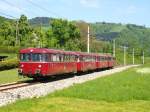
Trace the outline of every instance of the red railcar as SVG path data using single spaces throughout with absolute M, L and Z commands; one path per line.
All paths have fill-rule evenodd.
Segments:
M 76 52 L 67 51 L 50 49 L 42 48 L 26 48 L 28 49 L 24 49 L 20 50 L 20 58 L 19 71 L 18 69 L 19 74 L 24 76 L 36 78 L 38 77 L 42 77 L 54 75 L 58 75 L 66 73 L 74 73 L 81 72 L 103 68 L 112 68 L 114 65 L 114 58 L 110 55 L 106 55 L 90 53 Z

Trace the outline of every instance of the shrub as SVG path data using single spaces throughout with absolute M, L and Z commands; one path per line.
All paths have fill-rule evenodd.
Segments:
M 12 59 L 8 60 L 0 62 L 0 70 L 6 70 L 18 67 L 19 61 L 18 59 Z
M 18 52 L 20 48 L 21 47 L 17 47 L 7 46 L 0 46 L 0 53 L 18 53 Z

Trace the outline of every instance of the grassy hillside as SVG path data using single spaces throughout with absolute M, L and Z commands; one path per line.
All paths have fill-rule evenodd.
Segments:
M 111 45 L 113 38 L 114 40 L 115 38 L 117 47 L 124 46 L 124 45 L 128 47 L 131 51 L 132 48 L 135 48 L 136 52 L 139 54 L 144 50 L 146 55 L 149 56 L 150 56 L 150 49 L 149 51 L 150 45 L 150 28 L 146 28 L 145 26 L 141 26 L 133 24 L 129 24 L 113 23 L 101 22 L 98 22 L 94 23 L 89 23 L 90 25 L 90 30 L 91 38 L 94 37 L 98 40 L 110 42 Z M 32 26 L 33 25 L 42 25 L 42 29 L 45 30 L 49 29 L 51 26 L 50 27 L 50 23 L 52 19 L 52 18 L 39 17 L 29 20 Z M 87 29 L 87 23 L 82 21 L 74 21 L 74 23 L 76 23 L 79 28 L 81 33 L 81 37 L 83 37 L 84 42 L 86 38 L 87 34 L 86 35 Z
M 111 76 L 108 76 L 91 81 L 87 82 L 83 84 L 77 84 L 71 87 L 54 93 L 44 97 L 17 101 L 16 103 L 8 105 L 9 106 L 1 107 L 0 110 L 2 112 L 10 111 L 13 112 L 31 112 L 29 111 L 36 112 L 43 112 L 43 111 L 47 112 L 51 111 L 56 112 L 71 112 L 69 111 L 76 112 L 108 112 L 148 112 L 150 109 L 150 83 L 149 85 L 150 79 L 150 72 L 147 71 L 143 72 L 145 68 L 150 70 L 150 64 L 139 67 L 133 68 L 132 68 L 123 72 L 118 73 Z
M 29 23 L 33 26 L 39 26 L 39 25 L 48 27 L 50 24 L 50 20 L 51 22 L 52 18 L 46 17 L 34 17 L 36 18 L 29 19 Z
M 13 20 L 0 16 L 0 26 L 3 22 L 7 21 L 11 21 Z
M 4 21 L 8 21 L 9 19 L 2 17 L 0 17 L 1 22 L 0 35 L 0 53 L 17 53 L 19 49 L 19 47 L 23 48 L 32 47 L 36 47 L 40 45 L 42 47 L 61 49 L 63 49 L 73 51 L 87 51 L 87 23 L 82 21 L 75 21 L 71 22 L 66 20 L 60 20 L 52 18 L 46 17 L 38 17 L 31 19 L 27 19 L 27 17 L 23 15 L 19 18 L 25 22 L 22 21 L 19 26 L 22 26 L 18 29 L 20 29 L 19 34 L 21 38 L 19 38 L 20 40 L 20 44 L 18 48 L 13 46 L 16 46 L 16 34 L 15 27 L 16 29 L 15 21 L 13 21 L 13 23 L 8 22 L 4 22 Z M 116 50 L 119 51 L 124 46 L 128 47 L 127 54 L 128 54 L 127 58 L 130 58 L 126 60 L 131 60 L 131 58 L 132 54 L 131 54 L 133 47 L 135 50 L 136 57 L 135 55 L 136 60 L 139 60 L 139 58 L 142 54 L 143 50 L 144 51 L 146 56 L 150 56 L 150 29 L 143 26 L 140 26 L 132 24 L 121 24 L 101 22 L 96 22 L 98 23 L 89 23 L 90 25 L 90 50 L 91 52 L 112 53 L 112 47 L 113 45 L 112 40 L 115 39 L 116 41 Z M 117 55 L 116 60 L 117 58 L 118 63 L 122 63 L 122 58 L 121 58 L 123 55 L 121 50 Z M 28 26 L 24 26 L 24 22 L 28 24 L 25 24 Z M 26 18 L 25 19 L 21 19 L 22 18 Z M 26 31 L 24 31 L 25 29 L 26 27 Z M 128 62 L 131 63 L 131 61 Z
M 146 55 L 150 55 L 150 37 L 150 29 L 145 27 L 146 26 L 140 26 L 132 24 L 128 24 L 124 25 L 123 24 L 107 23 L 103 22 L 101 23 L 95 23 L 91 24 L 91 29 L 93 33 L 94 36 L 99 40 L 112 41 L 114 38 L 116 41 L 116 45 L 118 48 L 122 46 L 125 46 L 129 48 L 129 50 L 135 48 L 136 52 L 136 53 L 140 54 L 144 49 Z

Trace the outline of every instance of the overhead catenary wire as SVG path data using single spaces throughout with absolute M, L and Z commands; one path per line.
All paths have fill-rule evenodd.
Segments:
M 16 7 L 14 8 L 21 10 L 19 11 L 25 12 L 23 9 L 15 5 L 10 2 L 9 2 L 6 0 L 1 1 L 9 5 L 9 6 Z
M 15 43 L 17 46 L 18 42 L 18 18 L 8 14 L 1 12 L 0 13 L 2 15 L 16 20 L 16 43 Z
M 59 18 L 61 18 L 60 14 L 58 14 L 45 8 L 46 7 L 43 7 L 40 5 L 36 3 L 31 0 L 27 0 L 29 3 L 38 8 L 50 14 L 52 14 L 58 17 Z
M 27 13 L 25 12 L 27 11 L 22 8 L 6 0 L 3 0 L 3 2 L 11 6 L 11 7 L 15 7 L 16 8 L 23 13 Z M 16 45 L 20 44 L 17 42 L 19 42 L 18 33 L 19 35 L 18 28 L 18 24 L 19 24 L 17 19 L 16 30 Z M 30 24 L 29 27 L 31 27 Z M 32 13 L 33 15 L 33 10 Z M 35 13 L 34 12 L 34 14 L 35 14 Z M 37 14 L 36 13 L 36 15 L 37 15 Z
M 28 11 L 23 8 L 16 5 L 6 0 L 1 1 L 7 4 L 12 7 L 14 7 L 19 10 L 24 14 L 28 14 Z M 30 14 L 31 12 L 32 11 L 32 16 L 34 13 L 34 15 L 38 15 L 38 13 L 33 12 L 34 11 L 30 10 Z
M 11 19 L 16 19 L 18 18 L 11 15 L 1 12 L 0 13 L 0 14 L 6 17 L 13 18 Z
M 26 11 L 24 9 L 6 0 L 1 1 L 4 2 L 5 4 L 8 4 L 9 6 L 17 8 L 18 10 L 20 10 L 20 12 L 26 13 Z M 16 44 L 18 44 L 19 41 L 18 41 L 18 31 L 17 31 L 18 30 L 18 19 L 12 16 L 8 15 L 5 14 L 7 17 L 15 18 L 17 20 L 17 24 L 16 24 Z M 48 10 L 45 9 L 45 8 L 40 7 L 41 6 L 31 1 L 29 1 L 33 5 L 39 8 L 40 7 L 40 9 L 41 9 L 48 12 Z M 32 12 L 34 12 L 32 11 Z M 4 13 L 3 14 L 4 15 Z M 32 14 L 34 14 L 32 13 Z M 57 15 L 55 14 L 55 15 Z M 49 12 L 50 13 L 50 12 Z M 52 13 L 52 12 L 51 12 Z M 54 13 L 53 13 L 54 14 Z M 37 14 L 36 14 L 37 15 Z M 42 21 L 41 22 L 42 22 Z M 30 27 L 31 27 L 31 26 Z

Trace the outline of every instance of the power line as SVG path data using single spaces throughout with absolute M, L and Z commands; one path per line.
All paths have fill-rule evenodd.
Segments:
M 40 5 L 30 0 L 28 0 L 28 2 L 36 7 L 37 7 L 42 10 L 48 12 L 50 14 L 52 14 L 56 16 L 60 17 L 60 15 L 45 8 L 40 6 Z
M 18 28 L 18 19 L 16 17 L 6 14 L 2 12 L 0 12 L 0 14 L 7 17 L 12 18 L 16 20 L 16 43 L 15 43 L 17 46 L 18 42 L 18 33 L 19 35 Z
M 89 40 L 90 42 L 89 36 L 90 32 L 89 34 L 89 26 L 88 24 L 88 28 L 87 41 L 87 51 L 89 54 Z
M 24 9 L 15 5 L 10 2 L 9 2 L 6 0 L 1 1 L 5 3 L 18 9 L 22 12 L 25 13 L 26 13 L 28 12 Z M 36 12 L 36 14 L 34 13 L 36 16 L 37 14 Z M 33 14 L 33 10 L 32 13 Z M 31 12 L 31 11 L 30 10 L 30 12 Z
M 15 5 L 11 3 L 6 0 L 1 1 L 5 3 L 18 9 L 21 11 L 24 11 L 19 7 L 18 7 Z
M 11 15 L 3 13 L 4 12 L 0 12 L 1 15 L 8 17 L 15 19 L 17 19 L 17 18 Z

